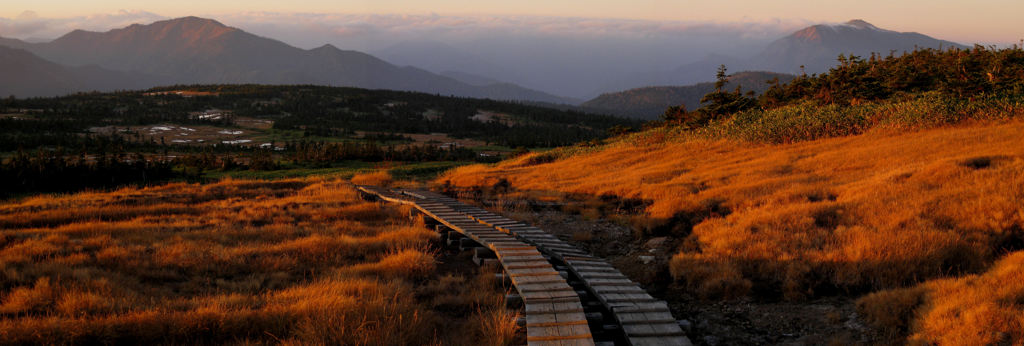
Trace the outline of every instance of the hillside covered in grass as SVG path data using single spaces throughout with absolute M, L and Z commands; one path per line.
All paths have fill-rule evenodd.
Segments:
M 1024 54 L 1019 48 L 996 51 L 978 48 L 970 51 L 925 51 L 901 57 L 855 59 L 821 76 L 805 76 L 767 91 L 759 100 L 724 92 L 696 111 L 670 110 L 663 125 L 598 145 L 584 145 L 527 155 L 493 165 L 466 166 L 453 170 L 435 182 L 450 190 L 510 191 L 503 197 L 585 199 L 601 202 L 636 201 L 642 205 L 643 215 L 628 216 L 611 207 L 598 207 L 596 215 L 631 225 L 642 239 L 663 235 L 679 241 L 664 278 L 705 299 L 744 297 L 795 301 L 831 296 L 862 297 L 857 309 L 866 319 L 895 337 L 930 343 L 969 344 L 1024 342 L 1024 286 L 1006 283 L 1024 275 L 1018 256 L 1024 251 L 1024 129 L 1022 118 Z
M 340 181 L 311 179 L 265 181 L 225 181 L 206 185 L 177 183 L 141 189 L 129 188 L 109 192 L 33 197 L 0 203 L 0 288 L 0 344 L 328 344 L 466 344 L 478 341 L 496 345 L 510 342 L 515 330 L 515 316 L 505 310 L 504 297 L 488 277 L 477 278 L 440 272 L 429 244 L 436 234 L 404 218 L 402 210 L 361 200 L 356 191 Z

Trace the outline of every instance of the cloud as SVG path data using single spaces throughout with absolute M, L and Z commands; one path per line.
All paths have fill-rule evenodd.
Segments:
M 778 36 L 807 25 L 807 21 L 778 19 L 757 21 L 751 20 L 739 22 L 701 22 L 582 18 L 572 17 L 512 16 L 441 16 L 436 14 L 422 15 L 370 14 L 283 13 L 277 12 L 242 12 L 217 16 L 220 21 L 245 29 L 249 27 L 272 28 L 285 31 L 305 30 L 314 37 L 318 34 L 335 34 L 347 36 L 362 35 L 382 36 L 383 39 L 390 40 L 395 37 L 433 37 L 440 40 L 461 40 L 488 35 L 542 35 L 548 37 L 600 37 L 624 39 L 640 39 L 683 35 L 712 34 L 717 35 L 730 34 L 753 39 Z
M 773 37 L 809 24 L 802 20 L 744 20 L 740 22 L 720 22 L 664 21 L 531 16 L 447 16 L 435 14 L 413 15 L 390 14 L 300 13 L 251 11 L 210 16 L 224 23 L 303 47 L 314 47 L 329 42 L 354 44 L 353 49 L 373 49 L 407 40 L 429 38 L 439 41 L 470 41 L 493 35 L 526 37 L 533 36 L 564 38 L 603 38 L 628 40 L 666 38 L 697 35 L 734 36 L 746 39 L 762 39 Z M 115 13 L 99 14 L 66 18 L 47 18 L 29 10 L 13 18 L 0 18 L 0 37 L 53 39 L 73 30 L 105 31 L 138 23 L 147 23 L 168 18 L 154 13 L 138 10 L 122 10 Z
M 144 11 L 137 11 L 122 10 L 114 13 L 100 14 L 63 18 L 45 18 L 32 11 L 26 11 L 13 18 L 0 18 L 0 36 L 23 39 L 51 39 L 56 38 L 76 29 L 95 31 L 106 31 L 111 29 L 124 27 L 136 23 L 148 23 L 159 20 L 166 19 L 166 17 Z

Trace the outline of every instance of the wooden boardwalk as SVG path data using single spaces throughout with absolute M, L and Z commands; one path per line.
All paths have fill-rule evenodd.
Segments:
M 529 345 L 593 345 L 590 329 L 578 294 L 545 256 L 546 255 L 566 264 L 566 268 L 582 281 L 588 291 L 600 301 L 614 317 L 630 345 L 692 345 L 672 315 L 666 303 L 652 297 L 642 288 L 605 261 L 595 257 L 540 229 L 473 206 L 462 203 L 455 199 L 429 191 L 393 190 L 370 186 L 360 186 L 359 189 L 387 201 L 410 205 L 429 217 L 493 250 L 524 301 Z
M 522 298 L 525 309 L 527 339 L 528 345 L 548 346 L 565 345 L 595 345 L 579 296 L 560 274 L 536 247 L 517 239 L 512 235 L 476 221 L 472 217 L 487 217 L 488 212 L 449 199 L 427 198 L 422 194 L 397 192 L 372 186 L 359 186 L 360 191 L 374 195 L 386 201 L 410 205 L 430 218 L 492 250 Z

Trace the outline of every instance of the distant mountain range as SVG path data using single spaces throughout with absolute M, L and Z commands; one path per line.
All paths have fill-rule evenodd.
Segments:
M 758 69 L 787 73 L 801 73 L 800 66 L 804 66 L 806 73 L 821 73 L 826 71 L 837 63 L 837 57 L 841 54 L 851 54 L 866 58 L 874 52 L 884 56 L 892 53 L 898 55 L 921 48 L 969 48 L 961 44 L 937 39 L 914 32 L 898 32 L 879 28 L 863 20 L 852 20 L 843 24 L 833 25 L 815 25 L 798 31 L 771 44 L 761 53 L 747 63 Z
M 141 74 L 107 70 L 94 65 L 78 67 L 67 67 L 43 59 L 25 50 L 0 46 L 0 75 L 2 79 L 0 83 L 0 96 L 5 97 L 11 95 L 22 96 L 52 96 L 70 94 L 78 91 L 95 90 L 138 89 L 149 87 L 157 82 L 155 78 Z
M 669 106 L 685 105 L 686 109 L 693 110 L 699 108 L 701 98 L 714 90 L 714 82 L 706 82 L 688 86 L 667 86 L 638 88 L 614 93 L 607 93 L 581 104 L 581 108 L 628 117 L 649 120 L 657 119 Z M 770 87 L 768 83 L 777 77 L 782 84 L 794 79 L 795 75 L 758 71 L 749 71 L 732 74 L 724 90 L 731 91 L 740 86 L 743 92 L 752 91 L 758 94 L 762 93 Z
M 852 20 L 846 23 L 833 25 L 825 24 L 811 26 L 774 41 L 758 54 L 750 57 L 734 57 L 714 54 L 695 62 L 686 64 L 669 71 L 659 71 L 636 75 L 600 89 L 600 93 L 604 93 L 634 88 L 656 85 L 687 85 L 713 80 L 717 66 L 724 64 L 732 71 L 768 71 L 792 74 L 806 73 L 810 74 L 821 73 L 836 65 L 838 56 L 851 54 L 866 58 L 872 53 L 887 55 L 892 52 L 897 55 L 921 48 L 969 48 L 961 44 L 937 39 L 914 32 L 898 32 L 879 28 L 862 20 Z
M 580 104 L 582 100 L 554 95 L 505 82 L 486 72 L 506 69 L 481 58 L 481 52 L 465 52 L 439 42 L 413 41 L 379 52 L 392 61 L 410 64 L 420 61 L 434 72 L 411 66 L 401 67 L 368 54 L 327 45 L 307 50 L 294 47 L 279 41 L 254 35 L 209 19 L 187 17 L 101 32 L 76 30 L 50 42 L 32 43 L 0 37 L 0 46 L 7 46 L 0 55 L 0 72 L 5 72 L 0 92 L 20 96 L 50 96 L 79 91 L 147 88 L 159 85 L 213 83 L 308 84 L 415 91 L 454 96 L 525 101 L 552 104 Z M 604 86 L 594 85 L 591 95 L 600 96 L 583 104 L 586 108 L 603 109 L 620 114 L 648 118 L 661 113 L 655 110 L 668 102 L 695 108 L 700 90 L 707 90 L 707 84 L 688 87 L 647 87 L 690 85 L 713 80 L 716 67 L 723 63 L 732 71 L 768 71 L 793 74 L 802 73 L 820 73 L 835 65 L 838 54 L 900 53 L 918 48 L 966 47 L 915 33 L 904 33 L 881 29 L 861 20 L 854 20 L 843 24 L 811 26 L 774 41 L 758 54 L 746 57 L 716 55 L 666 71 L 628 73 L 631 77 Z M 746 89 L 756 90 L 759 83 L 739 82 Z M 622 71 L 642 71 L 642 66 L 621 66 Z M 560 73 L 559 68 L 541 71 L 554 77 Z M 560 71 L 571 70 L 578 72 L 579 66 L 566 66 Z
M 186 17 L 143 25 L 138 24 L 101 33 L 76 30 L 50 42 L 42 43 L 29 43 L 11 39 L 0 39 L 0 45 L 23 50 L 62 66 L 51 66 L 50 81 L 52 88 L 21 88 L 17 85 L 9 85 L 10 93 L 19 96 L 46 96 L 76 91 L 121 89 L 173 84 L 221 83 L 311 84 L 414 91 L 457 96 L 506 100 L 523 100 L 562 103 L 575 101 L 506 83 L 474 85 L 413 67 L 399 67 L 367 54 L 355 51 L 342 50 L 330 45 L 308 50 L 299 49 L 278 41 L 254 35 L 209 19 Z M 90 80 L 88 75 L 69 73 L 79 68 L 69 66 L 96 66 L 112 73 L 94 76 L 100 80 Z M 31 59 L 21 54 L 13 54 L 20 59 Z M 0 64 L 10 64 L 8 60 L 0 60 Z
M 969 48 L 957 43 L 935 39 L 918 33 L 904 33 L 881 29 L 862 20 L 853 20 L 843 24 L 833 25 L 816 25 L 805 28 L 773 42 L 760 53 L 748 59 L 741 59 L 717 55 L 667 71 L 637 75 L 614 86 L 606 86 L 606 90 L 628 90 L 616 92 L 606 92 L 580 105 L 589 110 L 645 119 L 656 119 L 669 106 L 684 104 L 690 111 L 699 107 L 699 99 L 706 93 L 713 90 L 713 83 L 707 82 L 713 80 L 717 67 L 724 64 L 732 71 L 752 70 L 773 72 L 745 72 L 735 74 L 731 81 L 743 86 L 744 90 L 764 91 L 767 87 L 766 81 L 777 77 L 784 82 L 801 73 L 815 74 L 825 72 L 837 63 L 838 56 L 851 54 L 867 58 L 872 52 L 884 55 L 892 53 L 897 55 L 922 48 Z M 650 85 L 689 85 L 681 86 L 646 87 Z

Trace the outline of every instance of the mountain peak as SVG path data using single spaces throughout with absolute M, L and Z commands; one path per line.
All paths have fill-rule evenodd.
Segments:
M 227 26 L 214 19 L 203 18 L 194 16 L 185 16 L 187 17 L 182 17 L 154 23 L 154 24 L 161 23 L 175 24 L 198 25 L 209 25 L 219 27 L 227 28 Z
M 844 23 L 818 24 L 796 31 L 791 35 L 775 41 L 762 52 L 757 59 L 761 61 L 772 61 L 763 65 L 765 69 L 795 73 L 823 73 L 834 65 L 837 56 L 844 55 L 869 56 L 873 53 L 881 54 L 907 52 L 925 48 L 956 47 L 961 48 L 965 46 L 933 38 L 922 34 L 911 32 L 899 32 L 878 27 L 860 19 L 854 19 Z
M 877 27 L 863 20 L 859 19 L 853 19 L 843 24 L 855 27 L 861 29 L 878 29 Z
M 311 50 L 314 51 L 336 51 L 340 50 L 335 46 L 331 44 L 325 44 L 321 46 L 313 49 Z
M 145 40 L 159 41 L 168 39 L 175 40 L 197 41 L 216 38 L 240 30 L 225 25 L 216 20 L 192 16 L 184 17 L 154 22 L 147 25 L 134 24 L 122 29 L 117 29 L 110 31 L 119 39 L 126 39 L 131 36 Z

